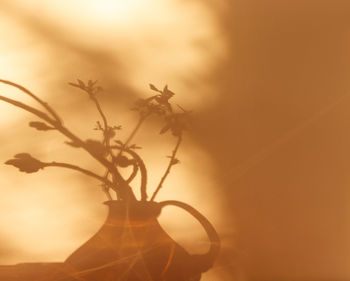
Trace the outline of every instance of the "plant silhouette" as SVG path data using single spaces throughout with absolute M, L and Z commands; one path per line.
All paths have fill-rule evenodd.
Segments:
M 68 129 L 54 109 L 23 86 L 6 80 L 0 80 L 0 82 L 16 88 L 35 99 L 47 112 L 42 111 L 21 102 L 2 96 L 0 100 L 4 101 L 40 117 L 41 121 L 30 122 L 29 126 L 40 131 L 56 130 L 69 139 L 64 143 L 76 149 L 83 149 L 106 168 L 103 176 L 74 164 L 57 162 L 43 162 L 26 153 L 20 153 L 4 163 L 18 168 L 21 172 L 34 173 L 49 167 L 61 167 L 78 171 L 100 181 L 102 188 L 108 199 L 105 203 L 110 210 L 105 222 L 99 231 L 84 244 L 76 250 L 60 265 L 45 266 L 35 265 L 35 277 L 21 276 L 28 281 L 34 280 L 51 281 L 57 280 L 64 281 L 82 280 L 89 281 L 113 281 L 117 280 L 132 281 L 199 281 L 202 273 L 212 267 L 220 248 L 220 240 L 214 228 L 206 218 L 192 207 L 182 202 L 171 200 L 160 202 L 155 202 L 156 197 L 163 185 L 173 166 L 181 162 L 175 157 L 182 141 L 183 133 L 189 126 L 189 112 L 180 107 L 176 112 L 170 101 L 175 94 L 166 86 L 161 90 L 150 83 L 150 89 L 157 93 L 149 98 L 137 100 L 132 110 L 136 111 L 139 118 L 135 127 L 124 141 L 119 139 L 118 132 L 123 128 L 110 124 L 98 100 L 98 95 L 102 89 L 95 81 L 90 80 L 86 83 L 78 79 L 75 83 L 68 84 L 84 92 L 96 107 L 101 119 L 97 121 L 94 129 L 101 132 L 102 140 L 89 139 L 84 140 Z M 171 133 L 177 140 L 169 160 L 168 165 L 155 190 L 149 200 L 147 189 L 147 170 L 144 162 L 137 151 L 142 148 L 131 141 L 144 123 L 152 115 L 165 121 L 159 134 Z M 161 227 L 157 219 L 163 208 L 170 205 L 179 207 L 191 214 L 204 228 L 211 243 L 208 252 L 204 254 L 190 254 L 173 240 Z M 137 199 L 130 185 L 139 173 L 141 178 L 140 189 L 141 199 Z M 121 169 L 133 167 L 129 177 L 122 177 Z M 39 272 L 47 272 L 46 268 L 53 268 L 43 275 Z M 0 266 L 0 278 L 3 278 Z M 9 278 L 6 271 L 4 277 Z
M 141 201 L 147 200 L 147 169 L 137 150 L 142 148 L 131 141 L 147 118 L 153 115 L 164 120 L 164 125 L 159 134 L 170 132 L 178 139 L 170 158 L 168 166 L 150 200 L 153 201 L 163 184 L 172 167 L 180 162 L 175 156 L 182 141 L 183 131 L 187 129 L 189 124 L 189 113 L 179 106 L 180 112 L 175 112 L 170 102 L 174 94 L 166 85 L 162 90 L 150 83 L 150 89 L 157 93 L 149 98 L 136 100 L 133 110 L 138 113 L 139 119 L 134 129 L 125 141 L 118 139 L 118 132 L 123 127 L 110 124 L 98 100 L 98 96 L 102 89 L 95 81 L 84 82 L 78 78 L 77 82 L 68 84 L 84 92 L 96 107 L 102 121 L 97 121 L 94 130 L 101 131 L 103 141 L 91 139 L 83 140 L 65 126 L 62 120 L 52 107 L 23 86 L 7 80 L 0 80 L 0 82 L 16 88 L 31 97 L 41 105 L 46 111 L 42 111 L 23 103 L 0 95 L 0 100 L 4 101 L 40 117 L 41 121 L 31 121 L 28 126 L 40 131 L 56 130 L 69 139 L 64 143 L 74 148 L 80 148 L 84 150 L 105 167 L 105 175 L 99 175 L 94 172 L 72 164 L 56 162 L 43 162 L 26 153 L 16 154 L 13 159 L 8 160 L 5 164 L 14 166 L 22 172 L 33 173 L 48 167 L 59 167 L 71 169 L 81 172 L 100 181 L 104 192 L 110 201 L 114 198 L 111 192 L 115 193 L 116 200 L 137 200 L 130 185 L 139 172 L 141 176 Z M 123 178 L 119 169 L 130 167 L 132 165 L 132 172 L 128 178 Z

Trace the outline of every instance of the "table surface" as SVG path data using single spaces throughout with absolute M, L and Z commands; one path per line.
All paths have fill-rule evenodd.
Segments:
M 51 279 L 50 277 L 57 272 L 63 267 L 63 263 L 56 262 L 58 263 L 22 263 L 14 265 L 0 265 L 0 280 L 5 281 L 47 281 Z

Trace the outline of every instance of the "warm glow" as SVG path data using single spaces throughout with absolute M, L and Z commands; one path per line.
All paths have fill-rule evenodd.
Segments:
M 123 25 L 132 25 L 135 20 L 141 16 L 148 12 L 154 12 L 154 8 L 155 4 L 162 4 L 158 1 L 160 3 L 154 3 L 157 1 L 135 0 L 126 1 L 118 0 L 106 0 L 98 1 L 94 0 L 84 1 L 78 1 L 80 0 L 73 2 L 77 7 L 82 7 L 88 11 L 88 13 L 95 17 L 95 21 L 101 22 L 107 25 L 119 23 Z
M 64 37 L 69 39 L 72 44 L 83 45 L 87 47 L 101 49 L 118 63 L 112 71 L 118 72 L 122 69 L 122 73 L 116 74 L 116 79 L 123 79 L 138 91 L 143 92 L 150 81 L 157 84 L 170 84 L 180 97 L 186 100 L 190 107 L 205 107 L 204 97 L 208 103 L 213 102 L 216 98 L 210 85 L 203 86 L 200 82 L 207 78 L 218 63 L 225 58 L 226 53 L 224 41 L 221 35 L 215 18 L 207 6 L 197 1 L 157 0 L 148 1 L 144 0 L 117 1 L 107 0 L 100 1 L 96 0 L 84 1 L 80 0 L 72 1 L 52 1 L 32 0 L 30 6 L 28 1 L 15 0 L 12 5 L 24 11 L 34 18 L 40 13 L 39 21 L 46 21 L 63 32 Z
M 153 82 L 161 87 L 168 83 L 176 93 L 178 103 L 194 109 L 204 107 L 216 98 L 210 92 L 210 85 L 202 86 L 200 80 L 210 74 L 210 69 L 222 55 L 224 42 L 213 40 L 217 33 L 214 19 L 207 7 L 197 2 L 189 3 L 168 0 L 158 1 L 135 0 L 123 1 L 116 0 L 82 1 L 27 1 L 15 0 L 4 5 L 33 19 L 42 21 L 62 33 L 62 38 L 74 46 L 84 46 L 101 50 L 120 63 L 109 65 L 116 79 L 121 79 L 134 90 L 149 94 L 148 83 Z M 96 231 L 104 220 L 107 209 L 100 203 L 105 199 L 94 181 L 73 172 L 49 170 L 33 175 L 24 175 L 9 167 L 1 166 L 1 185 L 0 212 L 7 214 L 0 217 L 0 244 L 8 241 L 9 254 L 0 258 L 0 264 L 41 261 L 62 261 Z M 17 81 L 27 86 L 52 105 L 57 104 L 64 116 L 69 118 L 77 111 L 68 101 L 75 101 L 73 94 L 69 94 L 65 84 L 59 84 L 62 99 L 53 95 L 58 93 L 52 90 L 52 85 L 58 85 L 56 71 L 62 71 L 72 80 L 81 75 L 91 78 L 99 75 L 99 69 L 85 70 L 84 61 L 80 62 L 74 55 L 65 57 L 64 49 L 57 48 L 57 55 L 53 44 L 39 33 L 33 31 L 30 23 L 24 27 L 22 22 L 4 12 L 0 32 L 2 38 L 9 38 L 0 45 L 1 78 Z M 181 164 L 174 169 L 159 195 L 158 200 L 175 199 L 189 203 L 201 211 L 211 220 L 216 220 L 219 199 L 212 194 L 217 184 L 211 173 L 213 167 L 209 155 L 187 139 L 180 154 Z M 0 153 L 0 163 L 19 152 L 32 151 L 46 159 L 71 159 L 95 168 L 90 158 L 72 152 L 61 143 L 65 140 L 52 133 L 48 137 L 27 128 L 26 124 L 36 118 L 1 102 L 0 107 L 0 122 L 4 144 Z M 207 238 L 199 225 L 181 210 L 169 208 L 164 211 L 160 220 L 168 231 L 190 251 L 205 251 L 208 245 Z M 165 169 L 168 155 L 171 151 L 174 139 L 159 137 L 157 129 L 149 139 L 143 139 L 144 156 L 149 169 L 149 194 L 153 191 Z M 81 131 L 90 132 L 97 115 L 93 110 L 80 108 L 79 110 L 87 119 L 91 118 L 91 124 L 82 124 L 76 114 L 69 122 L 78 126 Z M 0 86 L 1 94 L 24 101 L 31 100 L 6 86 Z M 124 126 L 127 130 L 132 128 L 134 120 L 128 120 Z M 120 115 L 109 112 L 114 120 L 120 120 Z M 193 230 L 191 237 L 186 234 L 189 228 Z M 4 142 L 11 137 L 14 141 Z M 76 67 L 69 60 L 78 63 Z M 103 76 L 100 80 L 103 87 Z
M 185 134 L 177 156 L 181 163 L 174 166 L 158 195 L 157 200 L 180 200 L 196 208 L 212 222 L 221 237 L 222 250 L 215 266 L 202 276 L 201 281 L 302 280 L 350 280 L 350 204 L 349 200 L 350 166 L 350 90 L 349 1 L 204 0 L 0 0 L 0 78 L 17 82 L 31 90 L 54 108 L 64 120 L 64 125 L 83 139 L 102 140 L 101 131 L 92 130 L 100 117 L 88 96 L 66 84 L 78 78 L 84 81 L 97 80 L 104 89 L 98 97 L 111 125 L 122 125 L 122 130 L 115 136 L 122 141 L 127 138 L 137 122 L 137 113 L 131 110 L 134 100 L 156 94 L 148 87 L 149 82 L 162 89 L 166 84 L 175 94 L 171 104 L 178 110 L 177 104 L 193 112 L 193 128 Z M 17 263 L 62 261 L 97 232 L 106 218 L 107 207 L 101 203 L 107 200 L 97 180 L 67 169 L 48 168 L 33 174 L 25 174 L 3 163 L 18 153 L 29 153 L 43 161 L 69 162 L 104 176 L 104 168 L 82 150 L 63 144 L 67 139 L 54 130 L 37 132 L 27 124 L 39 119 L 0 100 L 0 265 Z M 139 152 L 148 168 L 148 195 L 152 194 L 164 173 L 177 139 L 170 134 L 160 134 L 163 121 L 152 117 L 136 135 L 132 142 L 142 147 Z M 166 205 L 159 219 L 165 230 L 191 254 L 207 251 L 208 240 L 202 226 L 182 209 Z M 12 87 L 0 84 L 0 95 L 25 102 L 37 108 L 42 107 Z M 136 195 L 140 196 L 138 175 L 132 183 Z

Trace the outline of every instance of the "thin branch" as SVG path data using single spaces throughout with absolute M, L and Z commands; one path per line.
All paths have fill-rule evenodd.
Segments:
M 98 101 L 95 96 L 91 93 L 89 93 L 89 95 L 91 99 L 94 103 L 95 104 L 98 111 L 101 116 L 101 117 L 103 121 L 104 126 L 103 130 L 104 134 L 104 141 L 108 152 L 111 154 L 110 147 L 110 138 L 108 134 L 109 127 L 108 124 L 107 119 Z
M 100 181 L 109 186 L 113 184 L 113 183 L 103 177 L 96 174 L 86 169 L 84 169 L 78 166 L 66 163 L 59 162 L 55 162 L 49 162 L 47 163 L 43 162 L 45 165 L 45 167 L 60 167 L 70 169 L 81 172 L 82 173 L 89 176 L 99 180 Z
M 103 182 L 103 191 L 106 195 L 108 199 L 108 200 L 112 200 L 112 198 L 108 190 L 107 186 L 111 186 L 113 184 L 109 180 L 94 173 L 88 170 L 82 168 L 78 166 L 66 163 L 56 162 L 51 162 L 49 163 L 43 163 L 47 166 L 44 167 L 59 167 L 66 168 L 81 172 L 82 173 L 89 176 L 99 180 L 102 182 Z
M 150 200 L 150 201 L 154 201 L 155 198 L 162 186 L 171 169 L 174 164 L 176 154 L 180 145 L 182 141 L 182 135 L 181 133 L 178 137 L 178 139 L 175 147 L 172 153 L 172 155 L 167 168 L 157 187 Z
M 126 152 L 130 154 L 136 161 L 140 169 L 141 177 L 141 184 L 140 189 L 141 197 L 141 201 L 146 201 L 148 197 L 147 192 L 147 179 L 148 181 L 147 171 L 146 167 L 141 157 L 134 151 L 130 149 L 127 149 Z
M 14 87 L 18 89 L 31 97 L 39 103 L 50 113 L 58 123 L 62 124 L 61 118 L 57 115 L 57 114 L 47 103 L 43 101 L 30 91 L 26 88 L 16 83 L 6 80 L 0 79 L 0 83 L 6 84 Z
M 51 125 L 56 126 L 55 121 L 50 118 L 47 114 L 41 111 L 34 108 L 23 103 L 3 96 L 0 96 L 0 100 L 2 100 L 13 105 L 31 113 L 46 121 L 51 124 Z
M 104 158 L 93 153 L 86 144 L 86 143 L 76 136 L 60 123 L 57 124 L 57 122 L 49 117 L 48 115 L 32 107 L 15 100 L 2 96 L 0 96 L 0 100 L 2 100 L 13 105 L 31 113 L 35 115 L 44 120 L 53 126 L 64 135 L 77 144 L 85 150 L 94 158 L 103 165 L 111 172 L 113 176 L 113 180 L 116 184 L 113 189 L 120 188 L 120 194 L 122 198 L 129 200 L 136 200 L 135 196 L 132 191 L 131 188 L 121 175 L 119 173 L 114 165 Z
M 113 199 L 109 191 L 109 189 L 106 185 L 104 188 L 103 186 L 103 191 L 106 195 L 108 199 L 108 200 L 113 201 Z
M 112 159 L 112 163 L 114 166 L 113 159 L 113 155 L 111 150 L 110 143 L 109 127 L 107 119 L 101 107 L 99 102 L 92 92 L 88 92 L 89 96 L 94 103 L 103 121 L 104 126 L 103 131 L 103 142 L 106 147 L 107 153 L 107 155 L 111 155 Z M 110 173 L 108 169 L 107 168 L 104 178 L 108 178 L 109 173 Z M 108 190 L 105 190 L 106 193 L 108 197 L 112 200 L 111 195 L 110 195 Z M 117 199 L 120 199 L 118 193 L 116 191 Z M 125 182 L 129 183 L 128 181 Z
M 141 116 L 136 126 L 129 136 L 125 143 L 120 147 L 115 147 L 113 148 L 118 148 L 120 149 L 119 152 L 115 158 L 112 154 L 112 159 L 116 159 L 122 154 L 124 150 L 127 150 L 127 146 L 133 138 L 141 126 L 142 124 L 148 116 L 149 115 L 143 115 L 145 116 Z M 145 194 L 146 188 L 144 184 L 142 182 L 141 184 L 141 194 L 142 199 L 145 195 L 147 198 L 147 194 Z M 134 199 L 136 200 L 135 196 L 132 191 L 130 186 L 127 184 L 130 182 L 123 180 L 125 183 L 129 188 L 131 192 L 132 199 Z M 118 171 L 116 167 L 117 174 L 121 177 L 120 173 Z M 141 182 L 143 178 L 141 175 Z M 115 162 L 112 162 L 112 166 L 114 163 Z M 146 175 L 146 179 L 147 181 L 147 177 Z M 118 192 L 117 195 L 118 197 Z
M 133 165 L 133 170 L 131 174 L 127 180 L 126 179 L 127 183 L 131 183 L 134 178 L 136 177 L 138 170 L 138 165 L 136 164 Z
M 119 153 L 118 153 L 117 157 L 122 154 L 122 153 L 127 147 L 127 146 L 133 138 L 141 126 L 148 116 L 149 115 L 143 115 L 145 116 L 141 116 L 137 124 L 134 129 L 129 136 L 126 141 L 125 141 L 120 149 Z
M 109 189 L 112 187 L 110 186 L 105 186 L 105 188 L 103 190 L 106 194 L 109 199 L 109 200 L 113 200 L 109 192 Z M 110 172 L 107 168 L 103 177 L 104 179 L 108 180 L 108 176 L 110 175 Z M 118 194 L 116 191 L 117 197 L 118 201 L 120 198 L 119 199 Z
M 91 100 L 92 99 L 96 106 L 102 118 L 104 124 L 104 128 L 107 129 L 108 127 L 107 119 L 98 101 L 95 96 L 91 95 L 90 96 Z
M 141 183 L 140 187 L 141 199 L 142 201 L 146 201 L 148 197 L 147 192 L 147 183 L 148 179 L 147 170 L 145 165 L 141 157 L 133 150 L 129 148 L 127 148 L 123 151 L 131 155 L 136 162 L 139 168 L 140 168 L 141 178 Z M 136 175 L 135 172 L 135 166 L 133 172 L 127 181 L 129 184 Z M 121 147 L 119 146 L 111 146 L 112 149 L 121 149 Z
M 58 130 L 63 134 L 69 138 L 74 142 L 84 149 L 94 158 L 107 168 L 111 173 L 113 177 L 113 182 L 116 184 L 113 184 L 112 189 L 120 193 L 118 193 L 121 198 L 128 200 L 136 200 L 136 198 L 132 191 L 131 187 L 128 184 L 125 180 L 120 174 L 115 166 L 105 158 L 101 156 L 97 155 L 92 151 L 89 148 L 86 144 L 86 143 L 81 140 L 72 133 L 66 128 L 62 126 L 56 126 L 57 130 Z M 120 190 L 117 189 L 119 188 Z

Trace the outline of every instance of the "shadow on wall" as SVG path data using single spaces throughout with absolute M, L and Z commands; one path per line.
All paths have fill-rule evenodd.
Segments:
M 222 10 L 216 9 L 216 18 L 222 23 L 217 35 L 218 41 L 229 41 L 228 53 L 217 47 L 208 47 L 208 40 L 197 40 L 196 44 L 204 47 L 199 49 L 210 54 L 210 62 L 217 56 L 219 64 L 198 65 L 211 71 L 203 73 L 195 66 L 200 59 L 181 65 L 174 71 L 168 71 L 167 59 L 157 62 L 157 74 L 151 72 L 153 65 L 136 76 L 139 84 L 151 82 L 162 84 L 173 82 L 173 88 L 186 92 L 194 106 L 197 102 L 201 107 L 195 110 L 196 124 L 191 136 L 196 146 L 208 152 L 215 165 L 214 181 L 217 186 L 213 193 L 223 205 L 224 215 L 220 215 L 225 223 L 219 227 L 224 246 L 220 263 L 214 271 L 223 280 L 231 280 L 233 275 L 238 280 L 297 280 L 329 278 L 333 280 L 350 278 L 347 262 L 350 252 L 348 215 L 349 211 L 348 192 L 349 143 L 348 122 L 349 85 L 347 77 L 349 70 L 349 4 L 344 1 L 240 1 L 225 2 Z M 110 43 L 105 50 L 101 44 L 85 44 L 89 35 L 84 35 L 85 40 L 75 40 L 50 21 L 43 23 L 29 11 L 7 10 L 11 17 L 36 30 L 33 34 L 45 42 L 45 51 L 57 69 L 47 77 L 36 73 L 42 81 L 51 81 L 42 89 L 51 89 L 52 85 L 61 85 L 77 75 L 84 79 L 93 77 L 102 80 L 107 89 L 104 101 L 111 104 L 116 101 L 130 102 L 140 89 L 130 82 L 134 78 L 131 71 L 123 61 L 125 53 L 119 56 Z M 65 104 L 80 105 L 81 99 L 71 95 L 68 100 L 61 100 L 59 90 L 49 98 L 57 102 L 75 128 L 80 127 L 70 115 L 71 109 Z M 178 56 L 200 53 L 196 47 L 193 52 L 183 52 Z M 169 40 L 169 45 L 177 47 L 176 41 Z M 147 57 L 145 61 L 157 56 L 156 52 Z M 220 50 L 227 56 L 225 61 L 220 55 Z M 99 214 L 103 214 L 95 205 L 91 205 Z M 164 54 L 169 49 L 164 43 Z M 21 76 L 26 78 L 26 73 L 22 71 Z M 114 93 L 127 93 L 120 96 Z M 162 71 L 167 74 L 158 76 Z
M 181 16 L 181 9 L 165 9 L 169 16 L 155 20 L 149 27 L 150 37 L 142 37 L 142 32 L 136 32 L 141 38 L 137 40 L 132 37 L 129 41 L 124 38 L 118 38 L 107 41 L 106 37 L 102 38 L 88 32 L 77 34 L 80 30 L 74 30 L 70 33 L 53 14 L 51 19 L 38 11 L 45 11 L 45 5 L 39 6 L 34 10 L 20 1 L 4 2 L 2 13 L 7 17 L 13 38 L 7 49 L 10 59 L 4 61 L 8 69 L 18 69 L 10 72 L 3 70 L 2 77 L 20 82 L 37 93 L 46 93 L 42 97 L 57 108 L 71 128 L 83 134 L 92 130 L 91 125 L 96 121 L 85 97 L 71 94 L 61 86 L 77 76 L 84 80 L 95 78 L 103 81 L 105 91 L 101 96 L 101 103 L 105 104 L 113 119 L 119 122 L 120 118 L 128 124 L 135 120 L 129 116 L 119 117 L 125 113 L 119 108 L 127 104 L 132 104 L 136 96 L 141 96 L 139 89 L 149 82 L 162 85 L 167 82 L 179 91 L 179 103 L 188 100 L 186 108 L 196 107 L 200 111 L 209 102 L 202 102 L 202 96 L 210 94 L 211 90 L 200 85 L 212 71 L 205 71 L 204 65 L 211 69 L 213 57 L 218 58 L 220 49 L 207 38 L 212 38 L 215 28 L 211 25 L 200 24 L 195 28 L 187 28 L 180 23 L 187 21 L 177 21 L 177 16 L 171 16 L 173 10 Z M 23 224 L 23 233 L 19 224 L 12 228 L 18 234 L 14 251 L 4 254 L 4 263 L 15 263 L 21 261 L 41 261 L 54 258 L 59 260 L 83 241 L 98 229 L 105 214 L 105 209 L 101 210 L 100 203 L 103 199 L 98 192 L 75 186 L 94 184 L 84 180 L 78 180 L 69 174 L 59 174 L 49 173 L 40 177 L 32 176 L 29 180 L 5 170 L 14 187 L 3 200 L 3 209 L 13 210 L 1 219 L 1 224 L 9 224 L 11 216 Z M 25 151 L 31 151 L 46 158 L 57 156 L 58 161 L 68 155 L 57 147 L 66 139 L 58 139 L 49 132 L 46 145 L 37 145 L 42 143 L 41 136 L 33 136 L 28 128 L 18 129 L 29 121 L 27 115 L 12 119 L 17 112 L 9 110 L 7 127 L 8 131 L 7 136 L 26 141 Z M 181 159 L 183 165 L 192 169 L 186 174 L 180 171 L 180 175 L 186 175 L 179 180 L 169 179 L 173 186 L 180 185 L 187 179 L 206 190 L 216 184 L 209 172 L 199 178 L 195 175 L 212 168 L 206 166 L 210 159 L 202 148 L 189 140 L 189 145 L 193 147 L 194 155 L 200 155 L 201 165 L 188 165 L 191 159 L 185 153 Z M 179 187 L 180 192 L 171 191 L 160 196 L 164 196 L 180 198 L 184 196 L 197 205 L 207 201 L 205 212 L 212 218 L 217 212 L 216 204 L 220 202 L 220 198 L 211 199 L 201 198 L 202 190 L 187 192 L 189 183 Z M 62 229 L 60 236 L 48 234 L 40 240 L 40 247 L 35 243 L 35 231 L 48 215 L 56 215 L 45 228 Z M 152 33 L 152 28 L 163 28 L 163 22 L 166 29 L 180 26 L 179 39 L 174 34 L 169 38 L 159 39 L 157 33 L 165 30 L 158 30 Z M 208 20 L 202 8 L 190 5 L 186 10 L 193 19 L 203 17 L 204 24 Z M 44 247 L 63 238 L 69 242 L 53 252 L 46 252 Z M 10 148 L 12 156 L 18 152 L 18 145 L 8 142 L 1 153 L 8 160 Z M 69 155 L 89 166 L 95 168 L 87 159 L 75 153 Z M 14 241 L 13 231 L 2 231 L 6 240 Z M 72 183 L 71 191 L 62 191 L 62 183 L 66 181 Z M 67 225 L 74 225 L 81 227 L 72 234 Z M 70 219 L 64 220 L 63 210 L 70 214 Z M 117 29 L 113 34 L 129 37 Z M 83 226 L 80 219 L 87 217 L 89 221 Z M 50 189 L 41 183 L 51 181 Z M 22 68 L 23 64 L 32 65 L 32 69 Z M 2 28 L 1 32 L 8 35 L 9 29 Z M 91 204 L 91 198 L 98 198 L 97 202 Z M 190 92 L 201 92 L 201 94 L 185 94 Z M 84 114 L 84 123 L 78 118 Z M 82 202 L 82 206 L 77 207 L 77 201 Z M 175 5 L 176 1 L 166 1 Z M 192 21 L 196 25 L 202 21 Z M 193 231 L 194 239 L 198 231 Z M 50 202 L 44 200 L 50 196 Z M 20 190 L 25 185 L 26 191 Z M 114 107 L 117 102 L 122 105 Z M 35 250 L 36 257 L 31 256 Z M 18 205 L 24 207 L 20 211 Z M 208 245 L 201 242 L 202 247 Z M 22 54 L 28 51 L 28 56 Z M 149 57 L 154 58 L 149 63 Z M 25 253 L 19 251 L 21 247 Z M 28 59 L 29 55 L 35 58 Z M 36 219 L 27 219 L 31 216 Z M 199 180 L 204 181 L 198 185 Z M 107 31 L 105 36 L 110 35 Z M 20 147 L 24 146 L 22 141 Z

